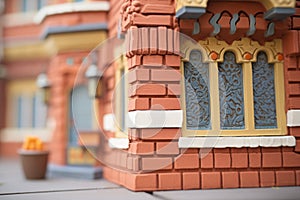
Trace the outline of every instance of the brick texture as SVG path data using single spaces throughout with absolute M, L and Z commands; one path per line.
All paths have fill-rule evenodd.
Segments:
M 238 172 L 222 172 L 222 187 L 225 188 L 238 188 L 239 186 L 239 176 Z
M 167 84 L 167 94 L 170 95 L 177 95 L 175 96 L 181 95 L 181 85 L 179 84 Z
M 231 166 L 231 157 L 229 151 L 229 149 L 214 149 L 214 164 L 215 168 L 230 168 Z
M 199 172 L 186 172 L 182 174 L 183 188 L 184 190 L 193 189 L 199 189 L 200 187 L 200 176 Z
M 199 155 L 197 154 L 182 154 L 175 158 L 175 162 L 174 165 L 175 169 L 194 169 L 199 168 Z
M 205 169 L 208 168 L 213 168 L 213 162 L 214 164 L 213 159 L 213 154 L 214 153 L 210 152 L 208 154 L 201 158 L 200 157 L 201 168 Z
M 271 167 L 272 168 L 276 167 L 280 167 L 282 166 L 282 162 L 281 153 L 279 152 L 266 152 L 262 154 L 262 167 L 266 167 L 267 168 Z
M 276 185 L 279 186 L 290 186 L 295 185 L 295 175 L 294 171 L 277 171 L 276 173 L 275 171 L 276 177 Z
M 172 169 L 172 158 L 166 157 L 153 157 L 149 158 L 142 158 L 141 165 L 142 165 L 142 169 L 148 171 L 157 170 Z
M 149 99 L 150 98 L 134 98 L 130 99 L 128 103 L 128 107 L 129 111 L 140 110 L 148 110 L 150 108 Z
M 274 171 L 261 171 L 260 174 L 260 186 L 263 187 L 271 187 L 275 186 L 275 176 Z
M 177 82 L 181 80 L 181 72 L 179 70 L 175 70 L 167 69 L 169 70 L 164 69 L 162 70 L 155 69 L 151 70 L 151 80 L 154 81 L 177 81 Z
M 300 170 L 296 170 L 295 174 L 296 172 L 296 185 L 299 186 L 300 186 Z
M 158 110 L 177 110 L 181 109 L 180 103 L 180 99 L 176 98 L 152 98 L 151 101 L 151 109 Z
M 150 70 L 148 69 L 133 69 L 128 72 L 128 83 L 132 83 L 138 81 L 149 81 L 150 77 Z
M 163 84 L 135 84 L 131 86 L 129 92 L 130 96 L 141 95 L 166 95 L 166 86 Z
M 179 173 L 172 173 L 168 172 L 170 173 L 160 173 L 158 176 L 158 181 L 159 189 L 162 190 L 177 190 L 181 189 L 181 174 Z
M 252 168 L 260 168 L 261 166 L 261 153 L 259 148 L 255 148 L 255 149 L 250 148 L 248 149 L 249 163 L 249 167 Z
M 142 60 L 143 59 L 142 63 L 143 61 L 143 65 L 158 66 L 164 65 L 163 64 L 163 56 L 155 55 L 146 55 L 148 56 L 143 56 Z
M 130 146 L 128 152 L 132 154 L 146 155 L 150 155 L 154 154 L 154 143 L 150 142 L 134 142 L 130 143 Z
M 242 171 L 244 172 L 240 172 L 240 186 L 243 187 L 259 187 L 259 179 L 258 172 L 254 171 Z
M 201 175 L 201 187 L 204 189 L 212 189 L 221 188 L 221 177 L 220 172 L 202 172 Z
M 233 168 L 247 168 L 248 166 L 248 156 L 247 149 L 245 148 L 241 149 L 232 149 L 231 151 L 232 167 Z
M 127 184 L 129 188 L 134 190 L 139 191 L 155 190 L 157 187 L 157 178 L 156 174 L 140 174 L 136 175 L 132 174 L 128 174 L 126 177 L 126 186 Z
M 159 155 L 175 155 L 179 154 L 178 142 L 157 142 L 156 145 L 156 153 Z
M 300 167 L 300 154 L 293 152 L 284 152 L 283 155 L 283 166 L 286 167 Z
M 162 129 L 140 129 L 140 138 L 144 140 L 174 140 L 178 139 L 181 135 L 181 130 L 177 128 L 164 128 Z
M 178 56 L 172 55 L 168 55 L 166 56 L 165 57 L 165 64 L 168 66 L 180 66 L 181 62 L 181 58 Z

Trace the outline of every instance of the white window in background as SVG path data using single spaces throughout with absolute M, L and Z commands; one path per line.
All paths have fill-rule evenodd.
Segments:
M 44 104 L 43 99 L 43 95 L 42 93 L 38 91 L 33 98 L 33 108 L 32 127 L 35 128 L 42 128 L 46 127 L 47 110 L 47 106 Z
M 89 131 L 93 129 L 93 120 L 94 122 L 93 115 L 93 104 L 92 100 L 89 96 L 88 94 L 88 90 L 86 86 L 81 85 L 74 88 L 70 97 L 71 115 L 72 121 L 74 121 L 75 128 L 79 131 Z
M 17 124 L 15 124 L 15 127 L 20 128 L 31 128 L 32 124 L 32 107 L 33 109 L 32 101 L 32 97 L 29 95 L 21 95 L 17 97 L 16 102 L 17 100 L 16 114 Z
M 15 113 L 14 117 L 15 121 L 13 125 L 18 128 L 44 128 L 46 125 L 47 108 L 45 104 L 43 102 L 43 98 L 41 93 L 37 91 L 34 95 L 26 94 L 22 94 L 16 97 L 14 102 L 15 108 Z

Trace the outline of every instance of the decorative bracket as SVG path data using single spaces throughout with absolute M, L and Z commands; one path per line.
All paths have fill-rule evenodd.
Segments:
M 177 0 L 176 5 L 176 18 L 183 19 L 197 19 L 206 12 L 207 2 L 207 0 Z
M 274 20 L 272 21 L 282 20 L 294 14 L 295 12 L 295 6 L 296 0 L 255 0 L 253 1 L 259 2 L 264 5 L 267 11 L 265 12 L 264 17 L 267 20 Z M 176 3 L 176 17 L 180 19 L 196 19 L 203 15 L 206 11 L 207 4 L 209 0 L 177 0 Z

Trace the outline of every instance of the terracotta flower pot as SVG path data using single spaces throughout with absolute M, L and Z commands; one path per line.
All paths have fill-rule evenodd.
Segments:
M 26 178 L 29 179 L 44 179 L 46 174 L 47 168 L 48 159 L 49 151 L 41 151 L 27 150 L 23 150 L 23 149 L 18 151 L 19 155 L 20 155 L 22 167 Z

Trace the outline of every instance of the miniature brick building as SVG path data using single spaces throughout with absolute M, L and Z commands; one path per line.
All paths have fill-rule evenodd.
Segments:
M 51 163 L 58 165 L 95 164 L 95 160 L 76 157 L 84 153 L 72 130 L 72 119 L 69 114 L 71 101 L 70 97 L 76 75 L 85 56 L 99 43 L 109 37 L 124 37 L 126 52 L 108 67 L 103 74 L 103 95 L 93 100 L 97 106 L 97 114 L 102 131 L 94 130 L 92 124 L 88 130 L 78 133 L 89 135 L 95 143 L 89 147 L 100 159 L 103 165 L 105 178 L 132 190 L 138 191 L 255 187 L 289 186 L 300 185 L 300 110 L 299 35 L 298 28 L 300 2 L 293 0 L 234 1 L 202 0 L 126 0 L 122 1 L 112 0 L 110 2 L 102 1 L 88 1 L 80 2 L 54 1 L 36 14 L 36 24 L 29 22 L 22 24 L 11 15 L 11 24 L 4 25 L 4 40 L 7 44 L 4 49 L 3 63 L 7 71 L 6 80 L 0 79 L 0 86 L 6 89 L 7 96 L 0 96 L 9 108 L 19 107 L 12 105 L 14 92 L 33 88 L 35 77 L 42 72 L 47 72 L 51 84 L 47 120 L 56 124 L 48 132 L 53 135 L 49 143 L 51 151 Z M 0 153 L 8 155 L 15 151 L 19 144 L 10 137 L 16 129 L 10 129 L 6 122 L 1 133 Z M 17 6 L 17 1 L 6 1 L 6 12 L 11 13 Z M 0 107 L 6 111 L 6 121 L 10 122 L 12 111 Z M 78 85 L 82 101 L 88 93 Z M 99 53 L 99 70 L 106 57 Z M 100 131 L 104 133 L 98 145 Z M 84 118 L 88 122 L 92 122 L 96 119 Z M 188 37 L 194 40 L 181 41 Z M 88 100 L 80 104 L 87 105 Z
M 105 178 L 135 191 L 172 190 L 224 188 L 288 186 L 300 184 L 299 124 L 299 82 L 300 78 L 298 62 L 299 42 L 299 33 L 297 29 L 298 11 L 299 2 L 270 0 L 266 1 L 203 1 L 141 0 L 137 1 L 124 1 L 121 5 L 113 0 L 110 4 L 121 6 L 121 29 L 125 36 L 128 78 L 128 113 L 131 123 L 128 129 L 128 136 L 122 137 L 114 127 L 112 118 L 113 112 L 106 106 L 103 124 L 112 148 L 105 148 L 105 162 L 109 164 L 104 169 Z M 180 33 L 187 35 L 197 41 L 200 47 L 181 41 Z M 114 77 L 108 74 L 109 80 Z

